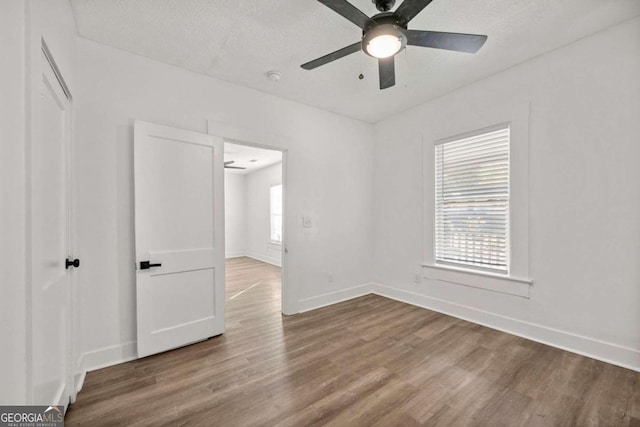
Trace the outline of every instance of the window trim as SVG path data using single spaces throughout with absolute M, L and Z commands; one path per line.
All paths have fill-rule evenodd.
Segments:
M 456 119 L 436 130 L 425 130 L 422 135 L 423 167 L 423 278 L 440 282 L 468 286 L 528 298 L 530 297 L 530 288 L 533 282 L 529 276 L 529 120 L 530 109 L 528 101 L 519 104 L 498 106 L 468 115 L 461 114 Z M 510 161 L 509 168 L 510 184 L 509 207 L 509 270 L 507 274 L 497 273 L 437 263 L 435 261 L 435 145 L 444 143 L 506 125 L 510 125 Z

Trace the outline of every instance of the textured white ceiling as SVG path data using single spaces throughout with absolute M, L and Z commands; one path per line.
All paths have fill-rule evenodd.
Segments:
M 233 166 L 243 167 L 247 169 L 225 169 L 226 173 L 243 175 L 247 175 L 257 170 L 282 161 L 282 151 L 263 149 L 255 147 L 225 142 L 224 147 L 224 161 L 234 161 Z
M 435 98 L 457 88 L 640 14 L 640 0 L 435 0 L 409 24 L 409 28 L 429 30 L 484 34 L 488 35 L 488 41 L 476 55 L 410 46 L 396 58 L 396 87 L 379 91 L 376 61 L 360 52 L 311 71 L 301 69 L 300 64 L 358 41 L 362 32 L 357 27 L 315 0 L 71 0 L 80 36 L 111 46 L 231 82 L 374 123 L 387 116 Z M 353 4 L 370 16 L 377 12 L 371 0 L 352 0 Z M 266 78 L 266 71 L 277 70 L 282 74 L 281 82 L 273 82 Z M 356 78 L 362 71 L 364 80 Z

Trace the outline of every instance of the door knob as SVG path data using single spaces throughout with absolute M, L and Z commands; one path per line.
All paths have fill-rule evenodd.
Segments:
M 163 265 L 160 263 L 155 263 L 153 264 L 149 261 L 141 261 L 140 264 L 140 269 L 143 270 L 148 269 L 154 267 L 159 267 Z
M 71 267 L 75 267 L 75 268 L 79 267 L 80 263 L 80 260 L 78 259 L 73 259 L 67 258 L 65 261 L 65 269 L 69 269 Z

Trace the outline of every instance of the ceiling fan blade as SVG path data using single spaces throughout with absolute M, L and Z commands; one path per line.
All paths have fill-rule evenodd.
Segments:
M 380 89 L 385 89 L 391 87 L 395 85 L 395 69 L 394 56 L 392 56 L 387 58 L 379 59 L 379 71 Z
M 466 34 L 442 32 L 413 30 L 407 30 L 407 44 L 417 46 L 472 53 L 477 52 L 487 40 L 487 36 L 483 35 Z
M 311 70 L 318 67 L 341 58 L 350 54 L 355 53 L 361 50 L 361 42 L 358 42 L 341 49 L 301 65 L 302 69 Z
M 362 29 L 364 29 L 367 24 L 371 19 L 365 14 L 347 1 L 345 0 L 317 0 L 356 25 Z
M 416 16 L 427 6 L 431 3 L 432 0 L 404 0 L 402 4 L 399 6 L 395 12 L 395 14 L 404 20 L 405 24 L 412 20 Z
M 230 165 L 236 162 L 234 161 L 225 161 L 224 164 L 224 168 L 231 169 L 246 169 L 245 167 L 231 166 Z

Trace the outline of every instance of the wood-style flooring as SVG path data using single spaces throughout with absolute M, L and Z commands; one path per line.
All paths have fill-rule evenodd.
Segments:
M 321 425 L 344 426 L 476 426 L 640 426 L 640 373 L 614 366 L 414 306 L 371 295 L 294 316 L 280 316 L 280 269 L 245 257 L 227 261 L 227 330 L 224 335 L 187 347 L 89 373 L 76 402 L 68 411 L 65 425 L 182 426 L 298 426 Z

